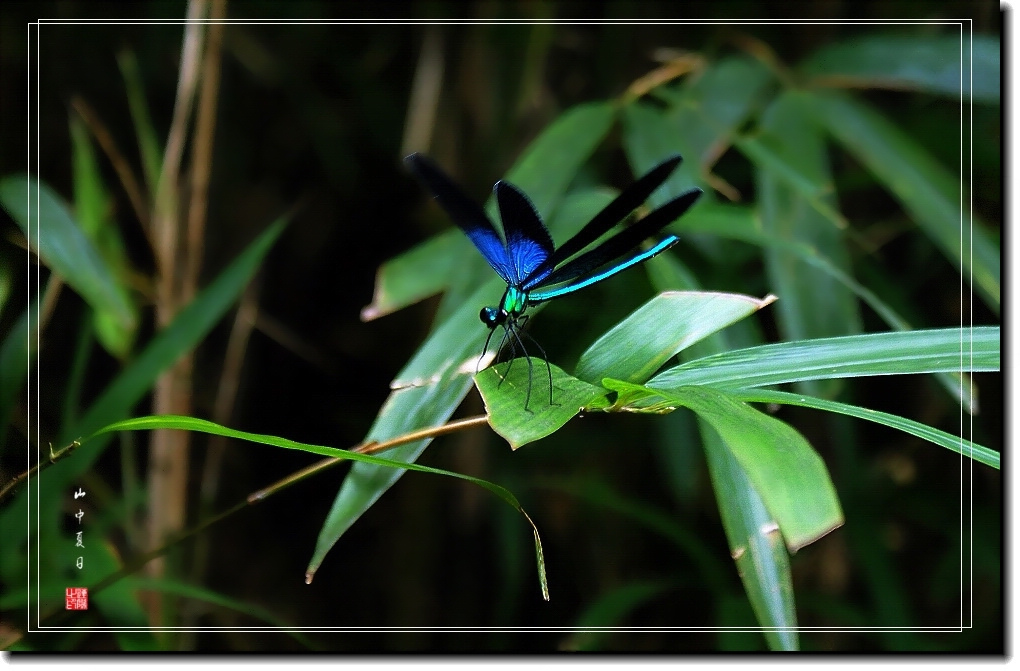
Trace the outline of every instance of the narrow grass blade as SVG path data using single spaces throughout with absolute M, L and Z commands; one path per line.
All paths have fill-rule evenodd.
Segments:
M 869 169 L 883 186 L 899 201 L 922 230 L 961 271 L 965 281 L 982 295 L 989 306 L 997 313 L 1000 308 L 1001 276 L 1001 253 L 996 236 L 983 222 L 971 217 L 959 178 L 952 174 L 905 132 L 864 102 L 833 92 L 810 94 L 809 106 L 831 135 L 852 155 Z
M 184 430 L 222 436 L 277 447 L 302 451 L 323 456 L 345 459 L 403 471 L 410 470 L 461 479 L 470 482 L 490 491 L 522 514 L 533 529 L 540 576 L 540 584 L 544 596 L 548 601 L 548 594 L 541 543 L 537 528 L 511 492 L 500 486 L 479 478 L 440 469 L 325 446 L 302 443 L 285 438 L 236 430 L 205 420 L 191 417 L 166 415 L 140 417 L 113 423 L 99 429 L 82 442 L 109 432 L 162 429 Z
M 996 469 L 1000 469 L 1000 453 L 959 436 L 955 436 L 925 424 L 892 414 L 834 401 L 781 391 L 762 389 L 737 389 L 729 391 L 732 396 L 746 402 L 755 402 L 794 405 L 842 414 L 882 424 L 905 432 L 973 459 Z

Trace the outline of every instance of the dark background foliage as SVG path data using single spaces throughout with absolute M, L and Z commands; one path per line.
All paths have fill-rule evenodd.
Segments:
M 657 418 L 615 416 L 579 418 L 554 437 L 514 453 L 486 430 L 440 439 L 421 459 L 426 464 L 479 475 L 512 488 L 543 531 L 553 599 L 544 604 L 535 585 L 528 534 L 517 516 L 480 489 L 452 480 L 409 473 L 341 538 L 310 586 L 304 584 L 305 567 L 342 475 L 337 470 L 300 484 L 215 526 L 204 538 L 207 571 L 192 575 L 194 543 L 182 545 L 182 574 L 212 589 L 267 609 L 295 627 L 571 627 L 601 593 L 637 581 L 663 581 L 669 586 L 618 623 L 638 627 L 712 627 L 723 621 L 756 626 L 731 561 L 703 461 L 695 448 L 682 472 L 669 472 L 653 449 Z M 397 373 L 428 332 L 438 298 L 366 324 L 358 312 L 371 301 L 376 266 L 449 225 L 423 213 L 424 194 L 400 166 L 411 83 L 427 27 L 413 24 L 330 25 L 316 22 L 303 25 L 230 24 L 225 35 L 203 278 L 210 279 L 272 220 L 296 205 L 294 218 L 256 278 L 261 321 L 250 340 L 230 426 L 316 444 L 350 446 L 362 440 Z M 718 18 L 721 23 L 675 24 L 440 25 L 445 66 L 444 83 L 430 152 L 480 200 L 538 131 L 575 103 L 613 97 L 656 65 L 651 56 L 662 46 L 716 55 L 736 52 L 747 35 L 769 45 L 783 63 L 794 64 L 821 46 L 892 28 L 862 24 L 860 19 L 973 17 L 975 33 L 998 34 L 999 8 L 992 2 L 834 2 L 819 3 L 685 3 L 685 14 Z M 778 415 L 798 428 L 827 460 L 848 517 L 868 522 L 836 531 L 791 559 L 801 626 L 940 626 L 958 622 L 960 475 L 956 455 L 880 426 L 855 424 L 856 459 L 841 458 L 838 423 L 810 410 L 785 409 Z M 115 54 L 132 49 L 139 61 L 155 127 L 162 133 L 171 123 L 183 26 L 72 23 L 43 25 L 41 32 L 38 174 L 66 198 L 71 194 L 69 100 L 76 94 L 89 102 L 136 165 L 135 141 Z M 973 470 L 974 563 L 972 627 L 960 633 L 802 633 L 803 650 L 934 650 L 988 652 L 1002 649 L 1000 473 L 978 465 Z M 680 12 L 675 3 L 327 3 L 231 2 L 229 17 L 297 17 L 656 18 Z M 7 4 L 1 28 L 0 175 L 25 170 L 25 23 L 35 17 L 177 19 L 185 15 L 185 3 L 51 3 Z M 977 325 L 998 321 L 980 301 L 960 305 L 959 274 L 927 241 L 895 234 L 879 253 L 901 283 L 889 300 L 927 326 L 952 326 L 971 308 Z M 337 651 L 546 652 L 570 644 L 569 633 L 418 633 L 309 634 L 320 648 Z M 863 91 L 864 95 L 955 173 L 959 166 L 959 138 L 938 129 L 959 127 L 960 101 L 921 94 Z M 876 377 L 855 386 L 856 402 L 956 431 L 960 412 L 935 384 Z M 565 491 L 563 484 L 609 488 L 625 500 L 663 510 L 699 539 L 730 582 L 722 594 L 709 589 L 690 557 L 611 506 L 604 491 L 589 498 Z M 217 501 L 224 508 L 311 461 L 307 455 L 237 442 L 227 451 Z M 42 426 L 55 426 L 84 303 L 68 292 L 58 305 L 40 357 Z M 1001 218 L 1000 108 L 974 107 L 974 207 L 986 222 Z M 602 644 L 612 650 L 669 652 L 765 648 L 760 633 L 613 633 Z M 231 323 L 226 319 L 197 350 L 193 414 L 210 416 Z M 559 311 L 547 310 L 532 326 L 553 361 L 576 358 L 578 344 L 562 337 L 576 314 L 600 309 L 598 298 L 578 295 Z M 288 651 L 304 647 L 284 634 L 201 633 L 167 644 L 201 650 Z M 868 188 L 839 204 L 848 220 L 907 225 L 901 207 L 880 189 Z M 155 264 L 112 169 L 104 162 L 115 211 L 135 266 L 150 273 Z M 1002 422 L 1000 376 L 979 376 L 982 412 L 975 421 L 975 441 L 999 449 Z M 753 202 L 754 184 L 746 160 L 729 154 L 714 168 Z M 258 623 L 241 613 L 207 606 L 189 614 L 197 626 L 249 626 Z M 119 365 L 97 348 L 88 371 L 85 399 L 99 392 Z M 112 450 L 96 466 L 96 477 L 116 493 L 122 466 Z M 737 25 L 737 17 L 846 19 L 848 23 Z M 3 261 L 17 264 L 15 296 L 25 294 L 24 254 L 5 235 Z M 607 147 L 600 159 L 621 186 L 630 174 L 618 149 Z M 843 184 L 863 179 L 863 169 L 844 155 L 833 155 L 834 169 Z M 73 644 L 77 649 L 108 650 L 117 646 L 111 635 L 95 634 Z M 193 482 L 200 481 L 205 437 L 194 437 Z M 741 285 L 749 293 L 770 291 L 759 269 Z M 772 340 L 776 331 L 767 310 L 756 318 Z M 476 414 L 482 407 L 472 391 L 460 414 Z M 17 469 L 7 450 L 3 479 Z M 921 34 L 944 31 L 935 25 L 910 27 Z M 867 314 L 864 331 L 884 328 Z

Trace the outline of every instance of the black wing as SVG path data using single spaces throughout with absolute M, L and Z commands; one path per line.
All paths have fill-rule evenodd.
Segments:
M 541 282 L 540 287 L 567 282 L 586 274 L 619 257 L 681 216 L 692 206 L 703 193 L 700 188 L 694 188 L 663 205 L 630 227 L 604 242 L 597 247 L 552 272 Z
M 552 283 L 547 279 L 555 266 L 574 255 L 593 242 L 626 217 L 636 208 L 644 202 L 653 191 L 665 181 L 682 160 L 681 156 L 677 154 L 665 160 L 627 187 L 576 234 L 553 252 L 545 262 L 533 270 L 523 283 L 525 290 Z

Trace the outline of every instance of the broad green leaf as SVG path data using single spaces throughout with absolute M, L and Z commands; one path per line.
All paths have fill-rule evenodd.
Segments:
M 471 386 L 471 375 L 475 372 L 485 335 L 485 329 L 478 319 L 478 306 L 485 298 L 501 291 L 502 281 L 495 277 L 481 287 L 444 323 L 437 328 L 391 384 L 392 392 L 383 405 L 366 437 L 366 441 L 385 441 L 413 431 L 443 424 L 459 405 Z M 347 529 L 402 475 L 401 471 L 369 464 L 356 464 L 345 479 L 321 530 L 308 570 L 309 574 L 315 574 L 328 552 Z M 428 438 L 388 451 L 388 459 L 413 463 L 432 440 Z
M 975 217 L 971 217 L 959 179 L 941 165 L 910 136 L 864 102 L 834 92 L 802 94 L 810 97 L 808 103 L 820 122 L 845 150 L 866 166 L 884 187 L 890 191 L 924 232 L 962 272 L 965 280 L 984 297 L 988 305 L 996 312 L 1000 309 L 1000 251 L 996 234 Z
M 783 298 L 777 304 L 777 325 L 784 341 L 852 334 L 860 331 L 860 319 L 854 294 L 844 285 L 827 273 L 798 259 L 788 251 L 766 246 L 763 250 L 770 290 Z M 816 208 L 810 207 L 804 195 L 792 188 L 768 170 L 760 168 L 756 170 L 756 191 L 762 223 L 766 234 L 785 241 L 808 244 L 850 276 L 850 262 L 841 230 L 829 224 Z M 760 139 L 815 183 L 828 185 L 831 191 L 820 196 L 823 203 L 835 211 L 838 206 L 831 190 L 832 177 L 823 137 L 800 96 L 781 94 L 768 108 L 762 118 Z M 828 383 L 812 382 L 804 389 L 818 395 L 833 396 L 839 385 L 835 381 Z
M 806 380 L 874 375 L 994 371 L 999 370 L 999 327 L 977 327 L 972 329 L 941 329 L 877 333 L 764 345 L 709 356 L 671 368 L 650 380 L 647 386 L 657 389 L 669 389 L 687 385 L 706 385 L 729 389 L 772 385 Z
M 1000 453 L 959 436 L 955 436 L 930 426 L 892 414 L 830 400 L 779 391 L 753 388 L 729 390 L 732 395 L 742 401 L 794 405 L 843 414 L 885 425 L 905 432 L 968 457 L 997 469 L 1000 469 Z
M 607 394 L 606 390 L 575 378 L 553 365 L 539 359 L 529 358 L 515 359 L 484 370 L 475 377 L 475 383 L 485 403 L 488 420 L 494 431 L 507 440 L 513 450 L 550 435 L 570 420 L 583 408 L 592 408 L 599 405 L 598 400 Z M 549 399 L 549 378 L 551 370 L 552 404 Z
M 608 377 L 634 382 L 643 382 L 678 352 L 707 336 L 755 312 L 772 302 L 773 298 L 757 299 L 747 296 L 714 292 L 664 292 L 650 300 L 602 336 L 581 356 L 575 372 L 577 377 L 592 382 Z
M 541 544 L 537 529 L 512 493 L 500 486 L 479 478 L 444 470 L 326 446 L 302 443 L 285 438 L 236 430 L 202 419 L 184 416 L 162 415 L 141 417 L 115 422 L 99 429 L 86 440 L 111 432 L 162 429 L 174 429 L 205 433 L 288 449 L 297 450 L 323 456 L 370 464 L 402 472 L 409 470 L 457 478 L 470 482 L 488 490 L 519 511 L 533 528 L 541 585 L 544 596 L 548 601 L 548 595 Z
M 707 387 L 684 386 L 666 391 L 654 390 L 667 401 L 690 409 L 713 428 L 744 471 L 782 531 L 790 550 L 794 551 L 812 542 L 841 525 L 843 518 L 837 497 L 824 463 L 803 437 L 793 428 L 777 419 L 760 412 L 724 392 Z M 603 384 L 608 388 L 625 393 L 637 386 L 620 381 L 606 379 Z
M 760 494 L 723 439 L 707 420 L 698 416 L 708 466 L 731 556 L 763 634 L 770 648 L 774 650 L 797 650 L 796 614 L 789 558 L 780 533 Z M 721 619 L 727 615 L 720 612 Z
M 110 268 L 93 245 L 88 240 L 60 197 L 45 184 L 38 181 L 33 177 L 18 175 L 0 179 L 0 202 L 23 231 L 30 246 L 54 272 L 58 274 L 95 309 L 115 316 L 121 328 L 130 329 L 133 317 L 133 308 Z
M 828 45 L 820 49 L 800 64 L 799 71 L 814 79 L 809 83 L 819 86 L 833 85 L 867 88 L 886 88 L 921 91 L 970 99 L 973 73 L 973 98 L 975 102 L 998 103 L 1000 99 L 1000 42 L 995 36 L 977 35 L 970 39 L 968 35 L 959 33 L 952 35 L 937 35 L 874 34 L 856 37 L 852 40 Z
M 389 314 L 443 291 L 447 288 L 454 266 L 470 254 L 477 254 L 464 234 L 456 227 L 439 234 L 382 264 L 377 270 L 375 288 L 372 303 L 361 310 L 361 320 L 367 322 Z
M 118 291 L 126 297 L 132 319 L 126 328 L 115 313 L 94 307 L 93 318 L 97 339 L 110 354 L 122 360 L 126 358 L 134 342 L 139 320 L 137 305 L 131 300 L 127 282 L 130 275 L 130 267 L 120 232 L 110 215 L 111 199 L 106 189 L 90 137 L 83 123 L 73 112 L 70 123 L 72 146 L 74 209 L 83 234 L 93 243 L 118 287 Z
M 747 596 L 743 603 L 745 608 L 750 605 L 760 626 L 787 631 L 764 630 L 763 635 L 771 649 L 796 649 L 798 645 L 796 631 L 796 615 L 788 555 L 784 546 L 770 534 L 761 534 L 762 525 L 769 520 L 765 506 L 744 472 L 725 448 L 718 435 L 704 419 L 684 413 L 671 413 L 657 422 L 664 440 L 659 449 L 669 472 L 677 471 L 691 449 L 691 442 L 703 448 L 730 549 Z M 754 320 L 744 320 L 705 338 L 678 354 L 683 361 L 733 349 L 735 341 L 758 344 L 762 338 L 753 330 Z M 674 255 L 659 255 L 647 264 L 650 276 L 656 289 L 700 288 L 699 283 Z M 731 613 L 736 599 L 723 589 L 715 589 L 718 626 L 733 624 Z M 713 205 L 700 211 L 711 221 L 716 210 L 721 210 L 725 221 L 730 213 L 738 214 L 735 223 L 741 228 L 756 230 L 752 216 L 740 216 L 745 208 Z M 714 585 L 713 574 L 701 566 L 699 576 Z M 701 435 L 700 441 L 694 433 L 694 426 Z M 720 636 L 720 646 L 726 641 Z M 750 333 L 740 335 L 741 329 Z M 698 556 L 688 550 L 690 556 Z

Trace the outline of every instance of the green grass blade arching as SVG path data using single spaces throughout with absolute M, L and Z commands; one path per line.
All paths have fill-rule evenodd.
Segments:
M 102 426 L 126 417 L 151 388 L 159 374 L 171 366 L 182 354 L 197 345 L 235 302 L 273 244 L 282 232 L 286 222 L 281 219 L 268 228 L 186 307 L 180 311 L 171 324 L 157 334 L 129 365 L 110 383 L 74 425 L 62 428 L 63 433 L 54 443 L 67 446 L 74 439 L 91 433 Z M 52 500 L 46 497 L 58 497 L 97 460 L 108 441 L 100 439 L 78 448 L 73 458 L 60 461 L 34 479 L 40 489 L 40 500 Z M 17 521 L 27 519 L 27 497 L 18 493 L 8 506 L 0 511 L 0 527 L 12 530 L 6 539 L 13 545 L 24 541 L 25 534 L 18 535 L 17 530 L 25 531 L 25 525 Z M 40 524 L 45 535 L 50 524 L 56 525 L 61 514 L 60 507 L 43 506 L 39 512 L 45 521 Z
M 548 588 L 546 583 L 542 547 L 537 528 L 512 493 L 500 486 L 479 478 L 440 469 L 324 446 L 302 443 L 285 438 L 236 430 L 205 420 L 191 417 L 166 415 L 140 417 L 113 423 L 98 430 L 85 440 L 110 432 L 162 429 L 184 430 L 222 436 L 271 446 L 302 451 L 313 454 L 371 464 L 400 471 L 409 470 L 457 478 L 470 482 L 490 491 L 523 515 L 533 529 L 541 588 L 544 596 L 548 601 Z

